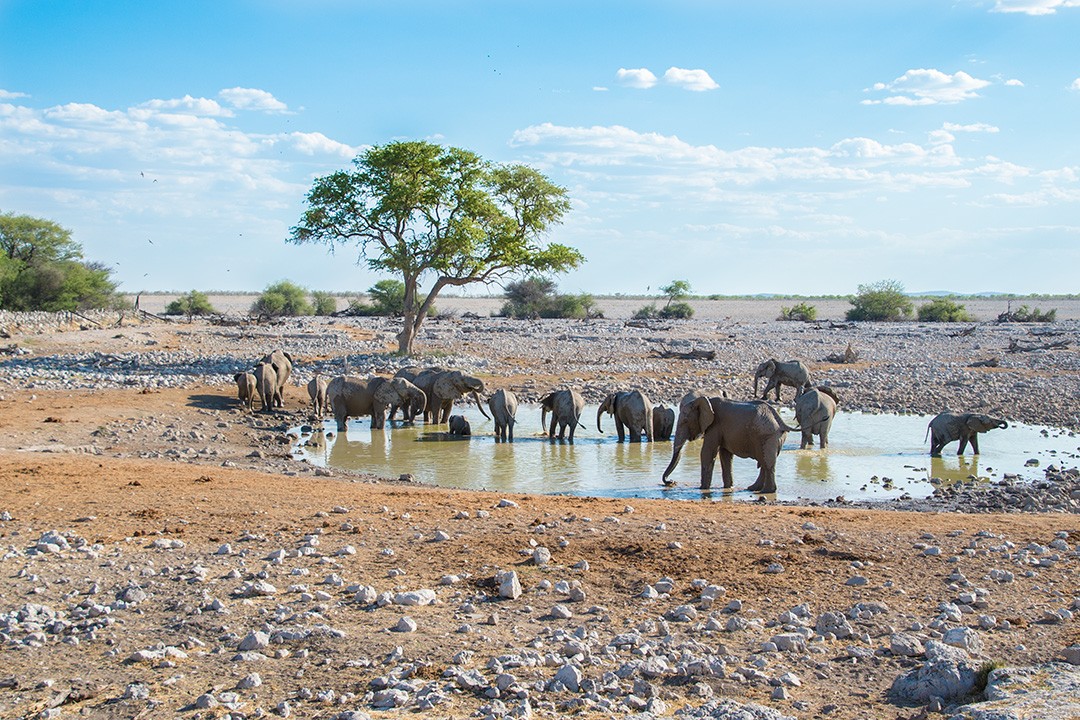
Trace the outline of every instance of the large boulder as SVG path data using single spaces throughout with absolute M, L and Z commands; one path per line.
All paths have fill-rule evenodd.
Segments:
M 1080 667 L 1062 663 L 1051 663 L 1043 666 L 1020 668 L 1002 668 L 994 670 L 989 674 L 985 691 L 986 701 L 962 706 L 955 711 L 952 720 L 1025 720 L 1033 717 L 1042 720 L 1071 720 L 1080 716 Z
M 976 688 L 977 667 L 966 651 L 932 640 L 925 645 L 926 661 L 919 666 L 897 677 L 894 681 L 890 690 L 891 697 L 897 702 L 915 704 L 923 704 L 936 697 L 948 702 L 963 699 L 970 695 Z

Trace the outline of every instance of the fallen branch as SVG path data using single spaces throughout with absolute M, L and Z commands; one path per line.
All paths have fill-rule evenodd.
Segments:
M 98 327 L 101 327 L 101 324 L 97 321 L 83 315 L 75 311 L 70 311 L 72 315 L 74 315 L 93 324 Z
M 849 342 L 843 354 L 831 354 L 826 357 L 824 361 L 837 364 L 851 364 L 857 362 L 859 359 L 859 355 L 853 348 L 852 344 Z
M 167 317 L 156 315 L 141 309 L 137 309 L 140 315 L 158 320 L 163 322 L 170 323 L 172 322 L 172 319 Z
M 672 325 L 659 325 L 651 323 L 647 321 L 636 320 L 625 321 L 624 326 L 652 330 L 667 330 L 671 329 Z
M 973 335 L 978 325 L 974 325 L 969 328 L 953 333 L 949 333 L 949 337 L 965 337 Z
M 1023 345 L 1017 339 L 1012 339 L 1006 351 L 1010 353 L 1035 351 L 1040 350 L 1067 349 L 1069 345 L 1069 340 L 1064 340 L 1052 343 L 1036 345 Z
M 714 360 L 716 356 L 716 352 L 712 350 L 693 350 L 685 352 L 675 351 L 664 348 L 663 350 L 653 350 L 653 357 L 665 359 L 702 360 Z

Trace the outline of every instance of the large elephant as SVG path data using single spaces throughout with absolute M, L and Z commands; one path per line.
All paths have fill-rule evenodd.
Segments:
M 272 365 L 267 362 L 259 362 L 254 367 L 253 375 L 256 381 L 256 389 L 262 403 L 262 411 L 267 412 L 272 412 L 277 400 L 280 396 L 277 389 L 277 373 Z
M 779 402 L 782 384 L 795 388 L 797 396 L 802 387 L 809 385 L 809 370 L 801 360 L 794 360 L 782 362 L 772 358 L 761 363 L 756 370 L 754 378 L 754 396 L 757 396 L 758 383 L 761 378 L 767 378 L 767 383 L 761 398 L 766 399 L 770 390 L 775 390 L 775 398 Z
M 479 393 L 484 392 L 484 383 L 478 378 L 466 375 L 458 370 L 447 370 L 436 375 L 431 385 L 426 413 L 432 417 L 432 421 L 440 424 L 447 423 L 454 403 L 457 399 L 467 395 L 471 395 L 484 418 L 490 419 L 479 398 Z M 418 380 L 423 378 L 419 375 Z
M 933 418 L 928 425 L 927 433 L 931 440 L 930 456 L 939 456 L 945 445 L 959 439 L 958 455 L 962 454 L 970 441 L 974 455 L 979 455 L 977 434 L 996 428 L 1006 429 L 1009 425 L 1006 421 L 986 415 L 969 413 L 961 414 L 942 412 Z
M 630 442 L 640 442 L 642 434 L 651 442 L 653 438 L 653 425 L 652 405 L 646 396 L 639 390 L 613 392 L 607 395 L 598 407 L 597 416 L 597 430 L 602 434 L 601 419 L 604 412 L 614 416 L 619 443 L 624 442 L 628 433 Z
M 759 467 L 758 479 L 747 489 L 762 493 L 776 493 L 775 470 L 776 460 L 788 431 L 798 430 L 786 425 L 772 406 L 762 401 L 736 402 L 717 397 L 695 396 L 688 394 L 680 405 L 672 457 L 663 475 L 663 483 L 668 484 L 668 478 L 678 463 L 683 444 L 702 436 L 700 488 L 704 490 L 710 489 L 716 457 L 720 457 L 724 488 L 733 486 L 732 463 L 734 456 L 756 459 Z
M 576 428 L 580 423 L 580 418 L 585 406 L 585 401 L 578 391 L 571 389 L 565 389 L 550 393 L 541 399 L 542 412 L 541 423 L 543 428 L 546 423 L 546 418 L 548 411 L 552 414 L 550 425 L 547 431 L 549 438 L 554 442 L 556 426 L 558 425 L 558 439 L 563 441 L 565 432 L 569 429 L 569 441 L 573 443 Z
M 384 429 L 387 406 L 396 401 L 402 404 L 408 402 L 410 383 L 402 378 L 389 379 L 377 376 L 366 380 L 355 376 L 339 376 L 330 381 L 327 387 L 327 400 L 331 404 L 339 433 L 345 431 L 348 417 L 372 416 L 371 429 Z
M 804 449 L 813 445 L 813 435 L 819 435 L 819 446 L 822 450 L 827 447 L 830 428 L 836 412 L 836 408 L 840 401 L 834 390 L 828 386 L 807 387 L 796 399 L 795 408 L 796 418 L 801 430 L 802 437 L 800 448 Z
M 307 385 L 308 393 L 312 403 L 313 412 L 316 417 L 321 419 L 328 408 L 327 393 L 328 380 L 323 376 L 317 374 Z
M 675 410 L 664 405 L 655 405 L 652 411 L 652 425 L 653 429 L 652 442 L 663 441 L 670 441 L 675 422 Z
M 268 364 L 272 366 L 276 376 L 273 402 L 276 407 L 283 407 L 283 390 L 292 374 L 293 366 L 293 359 L 290 354 L 278 348 L 264 357 L 257 362 Z
M 518 404 L 517 398 L 512 391 L 501 389 L 494 392 L 488 399 L 488 403 L 495 426 L 495 436 L 496 442 L 513 442 L 513 432 Z
M 257 380 L 254 374 L 250 372 L 238 372 L 233 376 L 238 388 L 238 398 L 241 404 L 248 412 L 252 412 L 255 398 L 258 394 Z
M 391 404 L 387 420 L 393 420 L 399 408 L 401 409 L 406 422 L 414 422 L 417 416 L 426 417 L 431 399 L 430 393 L 435 380 L 438 375 L 448 370 L 444 367 L 434 366 L 424 368 L 419 366 L 407 366 L 398 370 L 394 376 L 406 379 L 415 385 L 423 396 L 423 400 L 414 394 L 411 402 L 406 405 Z

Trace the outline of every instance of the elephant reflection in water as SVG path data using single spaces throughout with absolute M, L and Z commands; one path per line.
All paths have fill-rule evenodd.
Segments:
M 833 479 L 829 467 L 829 458 L 828 454 L 806 453 L 795 453 L 795 468 L 797 476 L 804 481 L 814 481 L 827 482 Z

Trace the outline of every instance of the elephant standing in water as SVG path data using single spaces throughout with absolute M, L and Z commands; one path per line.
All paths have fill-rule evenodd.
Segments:
M 441 372 L 435 377 L 431 387 L 427 412 L 429 412 L 437 423 L 447 423 L 450 415 L 454 401 L 463 396 L 471 395 L 484 418 L 490 419 L 479 398 L 479 393 L 484 392 L 484 383 L 478 378 L 466 375 L 457 370 Z
M 372 416 L 371 429 L 381 429 L 385 426 L 386 408 L 395 401 L 401 404 L 408 403 L 410 383 L 402 378 L 388 379 L 376 376 L 366 380 L 355 376 L 339 376 L 330 381 L 327 388 L 327 400 L 332 405 L 339 432 L 345 431 L 348 417 Z
M 390 408 L 387 419 L 392 421 L 400 407 L 406 422 L 413 423 L 418 415 L 426 419 L 430 398 L 430 391 L 435 379 L 440 374 L 448 371 L 445 367 L 435 366 L 424 368 L 417 366 L 409 366 L 399 369 L 393 377 L 406 379 L 416 387 L 419 394 L 414 393 L 411 402 L 406 405 L 393 404 Z
M 496 442 L 513 442 L 513 432 L 518 404 L 517 399 L 513 392 L 503 389 L 499 389 L 488 398 L 488 403 L 495 426 L 495 436 Z
M 619 443 L 624 442 L 628 432 L 631 442 L 640 442 L 642 434 L 651 442 L 653 431 L 652 405 L 646 396 L 638 390 L 610 393 L 600 404 L 597 413 L 597 430 L 602 434 L 601 417 L 605 412 L 614 416 Z
M 724 488 L 733 486 L 732 463 L 734 456 L 756 459 L 760 469 L 757 481 L 747 489 L 762 493 L 776 493 L 775 470 L 776 460 L 788 431 L 797 430 L 786 425 L 772 406 L 762 401 L 738 402 L 690 393 L 683 400 L 680 406 L 671 461 L 663 473 L 663 482 L 668 485 L 668 478 L 678 463 L 683 444 L 702 436 L 700 488 L 710 490 L 716 456 L 720 457 Z
M 1006 421 L 986 415 L 966 413 L 958 414 L 943 412 L 933 418 L 928 425 L 927 433 L 931 441 L 930 456 L 940 456 L 942 449 L 949 443 L 959 439 L 958 455 L 962 454 L 970 441 L 974 455 L 979 455 L 977 434 L 996 428 L 1006 429 L 1009 425 Z
M 767 399 L 770 390 L 775 390 L 775 398 L 779 402 L 782 384 L 795 388 L 797 396 L 802 387 L 809 385 L 809 372 L 805 364 L 798 360 L 781 362 L 773 358 L 761 363 L 756 370 L 754 378 L 754 396 L 756 397 L 759 380 L 764 377 L 768 380 L 761 399 Z
M 674 409 L 661 405 L 655 405 L 652 412 L 653 426 L 652 442 L 670 441 L 675 422 L 675 413 Z
M 558 439 L 563 441 L 565 430 L 569 428 L 569 442 L 573 443 L 576 428 L 580 423 L 580 417 L 585 405 L 585 401 L 578 391 L 571 389 L 565 389 L 550 393 L 541 399 L 542 413 L 541 423 L 543 428 L 546 422 L 547 413 L 551 412 L 552 416 L 548 433 L 549 439 L 555 441 L 556 424 L 558 426 Z
M 835 392 L 827 386 L 807 387 L 796 399 L 795 409 L 797 421 L 801 429 L 802 436 L 800 449 L 804 449 L 813 445 L 813 435 L 819 435 L 819 446 L 822 450 L 828 446 L 828 436 L 835 414 L 839 399 Z

